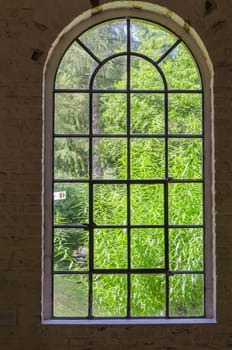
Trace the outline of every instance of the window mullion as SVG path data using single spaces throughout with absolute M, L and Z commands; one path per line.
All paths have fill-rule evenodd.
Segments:
M 127 241 L 127 257 L 128 263 L 127 286 L 127 318 L 131 318 L 131 260 L 131 205 L 130 180 L 127 183 Z M 131 52 L 130 43 L 130 19 L 127 19 L 127 179 L 131 180 L 130 157 L 130 84 L 131 86 L 130 77 L 130 69 L 131 61 L 130 50 Z
M 93 224 L 93 202 L 94 198 L 93 191 L 93 183 L 92 179 L 93 167 L 93 148 L 92 144 L 93 128 L 92 122 L 93 102 L 93 93 L 89 93 L 89 131 L 90 135 L 89 140 L 89 293 L 88 318 L 92 318 L 93 295 L 93 271 L 94 247 Z
M 165 259 L 166 281 L 166 317 L 169 317 L 169 225 L 168 210 L 169 212 L 168 201 L 169 197 L 168 192 L 168 181 L 169 171 L 168 166 L 169 168 L 168 151 L 168 118 L 168 95 L 167 86 L 165 86 L 165 94 L 164 98 L 165 104 L 165 178 L 166 180 L 164 184 L 164 226 L 165 246 Z

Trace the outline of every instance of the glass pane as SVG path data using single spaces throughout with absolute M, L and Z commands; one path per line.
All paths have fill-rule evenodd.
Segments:
M 165 143 L 163 139 L 151 139 L 133 138 L 131 141 L 131 177 L 134 179 L 157 179 L 165 177 Z
M 131 312 L 132 316 L 142 317 L 147 316 L 161 317 L 166 315 L 165 314 L 165 276 L 163 275 L 145 274 L 147 275 L 133 274 L 131 276 L 131 294 L 132 292 L 131 301 Z
M 202 207 L 203 204 L 202 199 L 203 195 L 202 188 L 202 184 L 196 183 L 185 183 L 183 184 L 169 184 L 169 224 L 185 224 L 187 225 L 202 224 L 202 212 L 203 208 Z
M 151 229 L 142 228 L 138 229 L 131 229 L 131 264 L 132 268 L 164 268 L 164 229 Z
M 87 52 L 78 44 L 75 41 L 68 49 L 62 59 L 59 66 L 56 77 L 55 88 L 59 89 L 69 88 L 67 89 L 78 88 L 89 88 L 89 83 L 90 77 L 93 71 L 97 64 Z
M 54 138 L 54 175 L 56 179 L 73 179 L 88 178 L 89 174 L 89 140 L 86 138 Z
M 119 184 L 111 184 L 107 185 L 104 184 L 100 185 L 94 185 L 94 221 L 98 224 L 107 224 L 122 225 L 127 223 L 127 199 L 126 186 Z
M 125 89 L 126 87 L 126 80 L 127 63 L 126 56 L 122 56 L 114 58 L 103 65 L 98 72 L 95 78 L 94 83 L 94 88 L 97 89 L 103 89 L 107 90 L 112 89 L 116 90 L 119 89 Z
M 112 179 L 125 179 L 127 176 L 127 140 L 120 138 L 102 138 L 93 138 L 93 178 Z
M 127 29 L 125 20 L 120 19 L 118 20 L 114 20 L 103 23 L 95 26 L 82 34 L 79 38 L 99 59 L 103 59 L 112 55 L 119 52 L 126 51 L 127 35 Z
M 185 45 L 182 43 L 169 53 L 169 54 L 160 64 L 160 68 L 162 69 L 167 81 L 169 89 L 201 89 L 201 81 L 198 69 L 192 55 Z
M 54 224 L 78 224 L 88 222 L 88 218 L 89 214 L 88 213 L 89 209 L 88 200 L 89 202 L 88 193 L 88 185 L 83 183 L 75 184 L 67 183 L 64 184 L 60 183 L 56 183 L 54 186 Z M 58 193 L 62 193 L 61 197 Z
M 103 133 L 110 134 L 125 134 L 127 128 L 126 123 L 127 125 L 127 95 L 118 93 L 108 93 L 104 94 L 93 94 L 93 134 L 99 134 Z
M 118 274 L 112 275 L 102 275 L 98 274 L 93 276 L 93 315 L 101 317 L 126 317 L 127 301 L 127 276 Z
M 164 89 L 164 86 L 163 81 L 159 72 L 151 63 L 141 58 L 135 56 L 131 56 L 131 89 Z
M 87 317 L 88 313 L 88 276 L 84 275 L 54 275 L 54 308 L 53 312 L 55 317 Z
M 180 138 L 182 139 L 169 139 L 168 143 L 169 159 L 169 176 L 178 179 L 202 179 L 202 164 L 203 160 L 202 153 L 202 139 L 186 139 Z
M 183 270 L 187 271 L 196 270 L 203 270 L 203 233 L 202 229 L 192 229 L 194 228 L 186 229 L 181 229 L 169 229 L 169 254 L 170 270 Z
M 140 185 L 131 185 L 131 223 L 135 225 L 137 224 L 141 225 L 146 224 L 146 225 L 159 224 L 164 224 L 164 193 L 163 185 Z
M 169 133 L 174 134 L 202 134 L 202 98 L 201 94 L 190 94 L 184 93 L 186 94 L 169 94 Z
M 170 276 L 170 316 L 182 317 L 186 317 L 197 316 L 199 317 L 204 315 L 204 279 L 203 275 L 199 274 L 179 274 L 177 275 Z
M 88 133 L 89 127 L 89 98 L 88 94 L 56 93 L 55 96 L 55 133 L 62 134 L 68 133 L 71 134 L 79 133 L 83 134 Z
M 153 60 L 157 60 L 177 41 L 177 37 L 172 33 L 169 32 L 164 28 L 156 24 L 146 21 L 135 19 L 131 19 L 131 47 L 132 51 L 138 52 L 143 54 L 153 59 Z
M 164 134 L 164 94 L 153 94 L 145 93 L 147 94 L 137 93 L 138 94 L 133 93 L 131 96 L 131 134 Z
M 94 268 L 97 269 L 120 268 L 127 268 L 127 231 L 120 229 L 99 229 L 94 231 Z
M 75 271 L 79 270 L 88 269 L 89 263 L 88 258 L 89 254 L 89 234 L 82 229 L 74 228 L 70 229 L 64 228 L 58 228 L 54 230 L 54 270 L 70 270 Z

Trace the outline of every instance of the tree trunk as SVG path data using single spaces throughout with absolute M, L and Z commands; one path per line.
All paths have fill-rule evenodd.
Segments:
M 93 145 L 93 176 L 98 178 L 102 178 L 103 174 L 103 171 L 101 167 L 100 156 L 98 147 L 99 139 L 94 137 L 92 147 Z M 100 128 L 98 124 L 99 118 L 99 104 L 100 98 L 99 100 L 99 95 L 95 95 L 95 98 L 93 99 L 92 116 L 92 126 L 93 134 L 99 134 L 100 132 Z

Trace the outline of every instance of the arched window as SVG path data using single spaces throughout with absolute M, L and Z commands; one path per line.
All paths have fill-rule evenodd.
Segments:
M 150 18 L 139 16 L 133 15 L 121 15 L 100 19 L 95 24 L 79 31 L 66 48 L 57 65 L 52 93 L 53 99 L 49 99 L 51 117 L 45 126 L 45 243 L 49 248 L 45 248 L 45 278 L 44 287 L 46 319 L 107 320 L 139 320 L 213 318 L 212 244 L 212 215 L 208 216 L 205 203 L 212 206 L 210 189 L 212 185 L 210 145 L 211 124 L 203 119 L 206 112 L 204 80 L 199 65 L 182 36 Z

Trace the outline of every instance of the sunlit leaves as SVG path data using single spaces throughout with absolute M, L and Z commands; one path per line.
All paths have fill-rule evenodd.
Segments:
M 202 134 L 202 99 L 201 94 L 174 93 L 176 94 L 169 94 L 168 99 L 168 106 L 169 134 Z
M 132 268 L 164 268 L 164 259 L 165 255 L 164 250 L 165 246 L 164 245 L 164 229 L 151 229 L 139 228 L 131 230 L 131 262 Z
M 108 274 L 97 274 L 93 276 L 93 315 L 96 316 L 111 317 L 115 317 L 119 316 L 124 317 L 126 316 L 127 304 L 127 276 L 119 274 L 114 275 Z
M 94 267 L 102 269 L 117 268 L 127 268 L 127 231 L 124 229 L 99 229 L 94 231 Z
M 127 122 L 126 118 L 127 114 L 127 95 L 119 93 L 103 93 L 99 94 L 95 93 L 93 96 L 93 133 L 106 134 L 126 134 L 127 130 Z M 96 120 L 94 119 L 95 115 L 98 116 Z
M 164 224 L 164 196 L 163 185 L 158 184 L 156 185 L 152 185 L 136 184 L 131 186 L 131 220 L 132 224 L 145 225 L 153 225 Z
M 201 80 L 198 69 L 195 62 L 193 57 L 190 52 L 187 48 L 185 44 L 181 43 L 173 50 L 169 54 L 160 64 L 160 68 L 162 69 L 167 81 L 169 89 L 188 89 L 192 90 L 197 89 L 201 89 Z
M 165 114 L 164 95 L 156 93 L 157 94 L 145 93 L 130 93 L 130 124 L 132 134 L 164 134 L 165 130 L 165 124 L 164 120 L 165 118 Z
M 165 302 L 165 279 L 164 275 L 159 275 L 151 274 L 147 275 L 139 274 L 135 274 L 131 276 L 131 287 L 132 291 L 131 302 L 131 310 L 132 316 L 150 316 L 157 317 L 165 315 L 165 309 L 166 311 Z
M 191 271 L 198 270 L 203 270 L 203 230 L 201 229 L 190 228 L 186 229 L 182 228 L 174 229 L 169 229 L 169 255 L 170 269 L 173 270 Z
M 127 224 L 127 203 L 126 186 L 119 184 L 103 184 L 99 185 L 94 185 L 94 221 L 98 224 L 106 224 L 123 225 Z
M 169 223 L 173 225 L 199 225 L 203 224 L 203 208 L 202 204 L 203 198 L 203 191 L 202 184 L 196 183 L 174 183 L 169 185 Z
M 156 67 L 155 67 L 149 62 L 141 58 L 132 55 L 131 60 L 131 89 L 155 89 L 153 90 L 160 89 L 164 89 L 164 83 L 160 74 Z
M 157 179 L 164 178 L 165 174 L 165 153 L 164 140 L 160 139 L 153 139 L 133 138 L 131 141 L 131 177 L 134 179 Z
M 180 179 L 202 179 L 202 158 L 203 154 L 202 145 L 202 139 L 182 139 L 174 138 L 169 140 L 168 146 L 169 156 L 169 176 L 173 178 Z
M 204 312 L 204 303 L 203 296 L 204 280 L 202 274 L 177 274 L 170 277 L 170 316 L 175 317 L 202 316 Z

